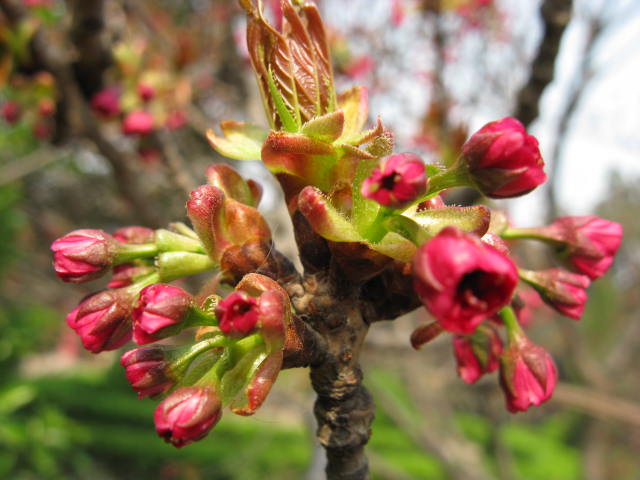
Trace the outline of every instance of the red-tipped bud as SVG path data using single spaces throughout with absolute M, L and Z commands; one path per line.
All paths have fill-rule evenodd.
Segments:
M 2 106 L 0 113 L 5 122 L 11 125 L 17 123 L 20 118 L 21 114 L 21 110 L 20 106 L 17 102 L 11 101 L 6 101 Z
M 155 237 L 155 231 L 149 228 L 140 226 L 125 226 L 127 227 L 122 227 L 114 231 L 112 235 L 117 240 L 123 243 L 139 244 L 152 243 Z
M 101 90 L 94 95 L 91 100 L 91 105 L 94 111 L 100 116 L 106 119 L 112 118 L 116 116 L 120 113 L 120 90 L 116 87 L 108 87 Z
M 552 358 L 547 351 L 531 342 L 521 331 L 515 339 L 511 341 L 500 360 L 500 383 L 505 395 L 507 409 L 511 412 L 525 411 L 532 405 L 539 405 L 547 400 L 552 396 L 557 380 L 557 370 Z
M 485 244 L 475 235 L 466 233 L 454 227 L 447 227 L 417 250 L 413 258 L 414 286 L 416 292 L 425 306 L 446 330 L 463 335 L 472 333 L 481 322 L 509 303 L 518 281 L 517 267 L 508 257 L 489 245 Z
M 131 293 L 126 290 L 120 289 L 118 290 L 106 290 L 95 294 L 82 301 L 66 318 L 67 323 L 80 336 L 84 347 L 95 354 L 106 350 L 115 350 L 130 340 L 131 336 L 131 318 L 132 302 Z
M 92 280 L 104 274 L 113 263 L 116 248 L 114 237 L 100 230 L 85 229 L 74 231 L 54 241 L 50 248 L 54 253 L 54 268 L 57 276 L 66 282 L 80 283 Z
M 221 401 L 214 391 L 206 387 L 194 387 L 183 387 L 173 392 L 158 405 L 154 414 L 155 427 L 158 434 L 167 442 L 179 448 L 204 438 L 220 419 L 222 414 L 221 409 Z
M 475 382 L 484 374 L 495 371 L 499 366 L 499 359 L 503 349 L 501 340 L 496 331 L 491 328 L 480 328 L 475 332 L 473 336 L 468 337 L 455 335 L 453 339 L 454 352 L 457 363 L 457 370 L 458 374 L 463 381 L 470 384 Z
M 547 269 L 549 270 L 537 271 L 521 270 L 520 274 L 523 280 L 524 280 L 536 289 L 546 303 L 561 313 L 575 320 L 579 320 L 583 312 L 587 298 L 586 288 L 590 285 L 590 280 L 588 276 L 573 273 L 560 269 Z
M 155 89 L 151 86 L 140 82 L 137 86 L 137 92 L 140 99 L 145 103 L 151 101 L 155 96 Z
M 245 337 L 254 330 L 258 321 L 258 300 L 242 290 L 239 290 L 232 293 L 226 298 L 218 303 L 215 309 L 215 314 L 219 321 L 219 328 L 227 335 L 236 338 Z
M 166 284 L 154 284 L 146 287 L 141 291 L 138 301 L 132 313 L 133 323 L 133 340 L 140 345 L 144 345 L 176 334 L 188 313 L 193 303 L 193 297 L 182 289 Z
M 613 262 L 614 257 L 621 244 L 623 232 L 622 225 L 591 215 L 589 216 L 567 216 L 557 218 L 551 225 L 538 229 L 543 236 L 566 245 L 569 261 L 577 270 L 593 279 L 599 278 L 607 271 Z
M 463 146 L 462 151 L 463 158 L 466 162 L 473 181 L 480 191 L 491 198 L 505 198 L 523 195 L 531 191 L 546 180 L 546 175 L 543 171 L 544 163 L 539 150 L 537 138 L 527 134 L 523 125 L 516 119 L 508 117 L 501 120 L 489 123 L 472 135 Z
M 148 112 L 140 110 L 133 111 L 126 115 L 122 123 L 122 132 L 126 135 L 140 135 L 142 136 L 151 133 L 154 127 L 154 121 L 152 115 Z
M 137 265 L 128 263 L 120 265 L 114 267 L 112 276 L 106 288 L 122 288 L 131 285 L 142 278 L 150 274 L 156 270 L 156 268 L 148 265 Z
M 364 180 L 360 191 L 364 197 L 373 200 L 386 207 L 396 209 L 400 209 L 408 206 L 426 192 L 427 182 L 424 163 L 421 158 L 414 154 L 405 153 L 390 156 L 383 160 L 379 168 L 374 169 L 370 177 Z
M 138 394 L 139 398 L 155 395 L 164 392 L 173 384 L 173 380 L 169 377 L 168 372 L 170 362 L 167 357 L 167 348 L 159 346 L 148 346 L 138 348 L 125 352 L 121 358 L 120 363 L 125 369 L 125 376 L 133 388 Z
M 170 113 L 166 119 L 165 124 L 166 128 L 170 130 L 175 130 L 181 127 L 187 123 L 187 117 L 185 113 L 179 110 L 177 110 Z

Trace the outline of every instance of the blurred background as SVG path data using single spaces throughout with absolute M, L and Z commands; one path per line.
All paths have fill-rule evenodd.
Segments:
M 244 15 L 231 0 L 23 0 L 2 0 L 0 8 L 0 479 L 322 479 L 322 452 L 314 442 L 313 397 L 306 369 L 283 371 L 264 407 L 251 419 L 227 414 L 205 440 L 176 451 L 153 432 L 154 400 L 137 400 L 118 362 L 121 351 L 92 356 L 63 321 L 66 314 L 87 294 L 105 286 L 100 281 L 74 286 L 64 285 L 53 274 L 49 244 L 75 228 L 113 229 L 134 223 L 154 227 L 185 219 L 184 203 L 190 189 L 204 182 L 204 167 L 221 159 L 207 144 L 203 131 L 228 118 L 266 124 L 244 43 Z M 580 323 L 559 316 L 543 306 L 531 310 L 527 334 L 553 353 L 561 375 L 554 398 L 542 406 L 517 415 L 507 413 L 495 373 L 470 386 L 457 377 L 450 338 L 440 338 L 416 353 L 409 347 L 409 333 L 428 316 L 423 310 L 371 329 L 362 364 L 377 409 L 369 451 L 373 479 L 406 479 L 635 480 L 640 478 L 640 226 L 636 217 L 640 211 L 640 89 L 640 4 L 633 0 L 316 0 L 328 28 L 339 90 L 358 83 L 369 87 L 371 121 L 379 114 L 396 136 L 396 151 L 415 151 L 429 162 L 456 155 L 465 139 L 485 122 L 508 116 L 517 116 L 540 141 L 550 181 L 527 197 L 490 204 L 506 211 L 517 226 L 539 226 L 562 214 L 595 214 L 622 224 L 626 235 L 611 271 L 589 288 L 589 301 Z M 261 206 L 281 251 L 296 257 L 291 231 L 276 183 L 258 162 L 234 163 L 244 175 L 260 181 L 267 191 Z M 143 109 L 151 114 L 154 128 L 143 134 L 122 134 L 126 114 Z M 533 267 L 548 264 L 548 251 L 525 243 L 517 252 L 523 264 Z M 95 96 L 110 88 L 117 92 L 119 110 L 111 113 Z M 466 191 L 454 192 L 454 202 L 469 203 L 480 200 Z M 267 14 L 278 24 L 278 2 L 265 0 Z M 146 98 L 139 85 L 151 87 L 151 98 Z

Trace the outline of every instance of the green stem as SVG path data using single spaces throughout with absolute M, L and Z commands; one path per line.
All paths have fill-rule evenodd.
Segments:
M 558 242 L 544 233 L 541 229 L 531 228 L 508 228 L 499 235 L 505 239 L 532 239 L 550 242 L 558 243 Z
M 180 251 L 198 253 L 205 253 L 204 247 L 199 240 L 177 233 L 164 229 L 158 229 L 155 234 L 155 243 L 160 252 Z
M 163 282 L 169 282 L 178 278 L 189 276 L 204 272 L 216 268 L 217 264 L 212 261 L 208 256 L 196 253 L 186 252 L 164 252 L 157 256 L 157 264 L 160 277 Z
M 435 175 L 429 178 L 428 189 L 423 198 L 427 198 L 435 195 L 449 188 L 461 186 L 473 186 L 473 184 L 469 178 L 468 172 L 465 164 L 461 162 L 456 162 L 452 167 L 445 171 Z
M 207 351 L 213 348 L 227 346 L 230 340 L 222 335 L 220 335 L 197 343 L 190 347 L 186 352 L 173 362 L 171 368 L 174 373 L 179 374 L 184 372 L 192 362 L 194 358 Z
M 380 206 L 376 216 L 367 229 L 363 236 L 371 243 L 379 243 L 382 239 L 388 232 L 387 228 L 385 226 L 385 220 L 392 215 L 394 215 L 394 211 L 383 206 Z
M 118 247 L 119 249 L 115 256 L 114 265 L 118 265 L 129 262 L 136 259 L 145 258 L 151 258 L 156 256 L 158 252 L 158 246 L 154 243 L 148 243 L 146 244 L 122 244 Z
M 524 333 L 521 328 L 518 322 L 517 317 L 512 307 L 508 306 L 504 306 L 499 312 L 499 314 L 507 330 L 508 339 L 510 343 L 516 342 L 520 336 Z

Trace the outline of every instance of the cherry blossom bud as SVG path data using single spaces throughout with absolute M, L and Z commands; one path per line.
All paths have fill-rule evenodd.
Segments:
M 442 326 L 446 330 L 463 335 L 472 333 L 481 322 L 509 303 L 518 281 L 517 267 L 508 257 L 489 245 L 483 243 L 477 236 L 450 226 L 445 228 L 428 242 L 417 249 L 413 259 L 414 289 L 425 306 Z
M 155 94 L 155 90 L 152 86 L 142 83 L 137 84 L 137 92 L 140 99 L 144 102 L 148 102 L 154 98 Z
M 13 125 L 19 121 L 21 114 L 21 110 L 20 106 L 17 102 L 9 100 L 3 104 L 0 111 L 0 115 L 9 125 Z
M 125 369 L 125 375 L 127 379 L 138 394 L 139 398 L 155 395 L 165 391 L 174 383 L 170 377 L 169 372 L 170 360 L 167 354 L 168 350 L 167 347 L 157 346 L 145 346 L 125 352 L 121 358 L 120 363 Z
M 147 135 L 154 129 L 154 121 L 152 115 L 146 111 L 138 110 L 137 111 L 133 111 L 126 115 L 122 123 L 122 130 L 125 135 Z
M 507 409 L 511 412 L 525 411 L 532 405 L 540 405 L 551 397 L 557 381 L 557 370 L 552 358 L 546 350 L 534 344 L 520 331 L 509 341 L 509 345 L 500 360 L 500 381 L 505 397 Z
M 546 180 L 546 175 L 543 170 L 544 164 L 538 146 L 537 138 L 527 134 L 523 125 L 516 119 L 508 117 L 501 120 L 489 123 L 472 135 L 462 147 L 462 158 L 466 161 L 468 169 L 474 184 L 482 193 L 492 198 L 506 198 L 520 196 L 529 192 Z
M 613 262 L 614 257 L 621 244 L 623 232 L 622 225 L 591 215 L 589 216 L 571 216 L 559 217 L 550 225 L 541 229 L 542 234 L 556 241 L 563 242 L 566 246 L 570 263 L 581 273 L 587 275 L 592 279 L 598 278 L 606 272 Z
M 100 230 L 83 229 L 74 231 L 54 241 L 51 248 L 54 253 L 54 268 L 57 276 L 66 282 L 80 283 L 90 281 L 103 275 L 113 263 L 116 250 L 115 240 L 112 236 Z
M 222 414 L 221 409 L 221 400 L 211 388 L 190 386 L 192 387 L 183 387 L 173 392 L 158 405 L 154 414 L 155 427 L 158 434 L 167 442 L 179 448 L 204 438 L 220 419 Z
M 499 366 L 499 358 L 502 353 L 502 343 L 496 331 L 492 328 L 479 328 L 471 337 L 455 335 L 453 339 L 454 352 L 457 363 L 457 370 L 458 374 L 465 382 L 470 384 L 475 382 L 484 374 L 495 371 Z
M 551 269 L 540 271 L 521 270 L 520 271 L 520 277 L 536 289 L 546 303 L 561 313 L 575 320 L 580 320 L 587 300 L 586 288 L 590 285 L 590 280 L 588 276 L 572 273 L 562 269 Z
M 185 113 L 179 110 L 171 112 L 168 116 L 165 121 L 165 126 L 170 130 L 175 130 L 181 127 L 187 123 L 187 117 Z
M 408 206 L 426 192 L 427 182 L 423 161 L 416 155 L 409 153 L 404 153 L 391 156 L 384 159 L 379 168 L 374 169 L 370 177 L 364 180 L 360 191 L 364 197 L 373 200 L 386 207 L 396 209 L 400 209 Z
M 115 350 L 131 339 L 131 321 L 130 316 L 132 308 L 132 292 L 123 288 L 117 290 L 105 290 L 92 295 L 84 300 L 71 312 L 66 317 L 67 324 L 80 336 L 84 347 L 95 354 L 106 350 Z
M 219 321 L 219 327 L 226 335 L 237 338 L 246 336 L 254 330 L 258 321 L 258 300 L 241 289 L 232 293 L 223 300 L 219 302 L 215 309 L 215 314 Z
M 141 244 L 154 242 L 155 235 L 155 231 L 149 228 L 140 226 L 129 226 L 125 227 L 122 227 L 114 231 L 112 235 L 117 240 L 123 243 Z
M 182 289 L 166 284 L 154 284 L 146 287 L 141 291 L 138 301 L 132 313 L 133 323 L 133 339 L 139 345 L 144 345 L 176 334 L 181 328 L 193 302 L 193 297 Z
M 148 265 L 137 265 L 128 263 L 120 265 L 114 267 L 112 276 L 106 288 L 120 288 L 129 286 L 146 276 L 156 271 L 155 267 Z
M 101 90 L 94 95 L 91 100 L 91 105 L 94 111 L 100 116 L 106 119 L 112 118 L 116 116 L 120 113 L 120 90 L 116 87 L 108 87 Z
M 50 98 L 43 98 L 38 104 L 38 114 L 42 117 L 49 117 L 55 113 L 55 102 Z

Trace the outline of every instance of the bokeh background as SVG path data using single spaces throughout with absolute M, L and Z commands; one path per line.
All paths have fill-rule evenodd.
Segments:
M 0 479 L 322 479 L 322 453 L 313 437 L 312 394 L 305 369 L 283 371 L 263 408 L 251 419 L 227 414 L 207 439 L 179 450 L 165 444 L 154 433 L 152 417 L 155 400 L 138 400 L 124 377 L 117 351 L 96 356 L 85 352 L 63 318 L 83 296 L 104 286 L 101 281 L 75 286 L 64 285 L 53 275 L 49 243 L 76 228 L 113 229 L 134 223 L 154 227 L 185 218 L 184 203 L 190 189 L 204 182 L 204 167 L 220 159 L 207 143 L 203 132 L 225 118 L 266 124 L 243 42 L 244 15 L 232 0 L 158 0 L 25 1 L 3 0 L 0 10 L 0 107 L 15 101 L 20 107 L 19 118 L 0 118 Z M 636 85 L 640 74 L 640 6 L 636 0 L 316 0 L 329 29 L 338 88 L 360 83 L 369 87 L 372 121 L 378 114 L 396 135 L 397 151 L 418 151 L 428 162 L 456 154 L 467 136 L 488 121 L 512 115 L 521 119 L 540 140 L 550 180 L 525 198 L 491 203 L 519 226 L 541 225 L 560 214 L 595 214 L 622 224 L 626 235 L 612 270 L 589 289 L 589 301 L 580 322 L 561 317 L 542 306 L 533 311 L 528 334 L 551 351 L 561 372 L 556 395 L 545 405 L 517 415 L 506 413 L 495 373 L 469 387 L 456 376 L 450 338 L 440 338 L 416 353 L 407 341 L 413 328 L 428 316 L 424 310 L 372 329 L 362 358 L 365 377 L 377 406 L 369 454 L 374 479 L 637 480 L 640 476 L 640 222 L 640 91 Z M 102 74 L 92 87 L 119 85 L 124 110 L 136 108 L 135 88 L 140 81 L 154 85 L 157 95 L 150 106 L 157 123 L 179 110 L 185 119 L 178 129 L 159 128 L 145 139 L 122 136 L 119 119 L 99 120 L 91 130 L 70 128 L 59 107 L 65 96 L 58 77 L 41 69 L 37 37 L 55 52 L 83 59 L 83 48 L 108 49 L 107 61 L 89 68 Z M 233 164 L 266 187 L 261 208 L 271 225 L 280 249 L 295 258 L 291 229 L 275 183 L 259 163 Z M 80 9 L 101 4 L 100 46 L 73 35 Z M 526 243 L 516 252 L 527 266 L 543 266 L 549 261 L 548 251 Z M 459 191 L 449 201 L 467 203 L 480 200 L 468 191 Z M 267 2 L 267 13 L 277 21 L 277 2 Z M 52 103 L 59 108 L 52 112 L 41 105 Z M 81 97 L 90 99 L 91 87 Z

